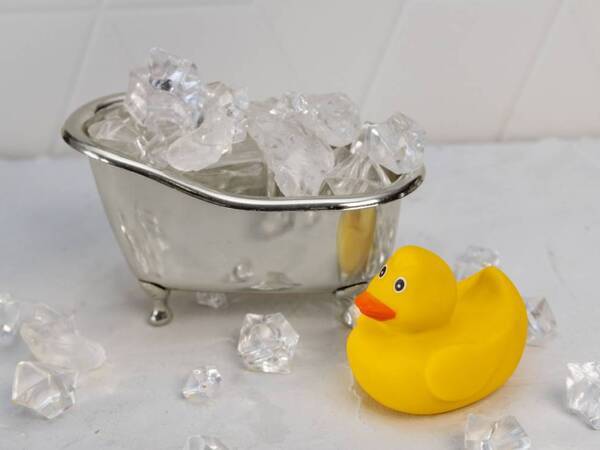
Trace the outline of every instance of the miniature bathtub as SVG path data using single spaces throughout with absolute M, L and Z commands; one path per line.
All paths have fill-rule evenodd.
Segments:
M 365 282 L 375 273 L 393 250 L 399 217 L 400 199 L 415 190 L 423 182 L 424 168 L 400 177 L 392 184 L 374 194 L 343 196 L 291 198 L 272 198 L 235 195 L 211 189 L 170 168 L 157 169 L 100 144 L 88 135 L 87 129 L 96 114 L 123 101 L 123 94 L 97 99 L 76 110 L 67 120 L 62 131 L 63 139 L 73 148 L 88 156 L 102 202 L 116 239 L 134 275 L 153 301 L 150 323 L 157 326 L 168 323 L 172 316 L 167 304 L 171 290 L 211 292 L 292 292 L 297 293 L 332 292 Z

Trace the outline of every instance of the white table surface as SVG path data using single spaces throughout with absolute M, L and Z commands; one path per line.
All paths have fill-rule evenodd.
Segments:
M 600 263 L 600 141 L 588 140 L 567 142 L 551 141 L 521 144 L 456 145 L 430 149 L 427 154 L 428 175 L 424 186 L 404 201 L 397 244 L 413 243 L 433 249 L 450 261 L 469 243 L 496 248 L 501 254 L 503 267 L 525 295 L 546 295 L 559 321 L 560 333 L 545 349 L 528 347 L 518 369 L 507 385 L 490 397 L 468 408 L 433 417 L 413 417 L 392 412 L 351 392 L 352 376 L 346 362 L 344 346 L 348 330 L 338 321 L 338 310 L 330 298 L 245 299 L 225 310 L 213 311 L 180 297 L 173 302 L 175 321 L 165 328 L 150 328 L 145 322 L 149 304 L 125 265 L 103 214 L 91 174 L 83 157 L 30 161 L 0 161 L 0 289 L 28 301 L 41 301 L 75 313 L 82 333 L 104 344 L 109 356 L 106 365 L 83 380 L 75 407 L 53 421 L 42 420 L 11 404 L 9 398 L 15 363 L 31 358 L 22 341 L 7 349 L 0 349 L 0 449 L 180 449 L 190 434 L 217 435 L 231 448 L 248 449 L 369 449 L 461 449 L 464 421 L 470 411 L 495 416 L 514 414 L 539 449 L 600 449 L 600 431 L 594 432 L 563 408 L 565 366 L 566 362 L 600 359 Z M 245 312 L 283 312 L 302 336 L 290 375 L 257 374 L 245 371 L 235 350 L 238 329 Z M 181 385 L 192 368 L 207 363 L 218 365 L 224 379 L 220 395 L 206 404 L 193 404 L 181 398 Z

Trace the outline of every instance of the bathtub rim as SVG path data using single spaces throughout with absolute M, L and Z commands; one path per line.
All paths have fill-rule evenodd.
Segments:
M 90 158 L 146 177 L 191 196 L 219 206 L 241 210 L 258 211 L 305 211 L 328 210 L 351 210 L 372 207 L 403 198 L 414 191 L 422 184 L 425 174 L 424 166 L 408 174 L 400 176 L 394 183 L 374 193 L 366 195 L 359 194 L 340 196 L 306 197 L 292 197 L 272 198 L 238 195 L 215 190 L 188 179 L 181 173 L 171 168 L 159 169 L 115 153 L 109 147 L 97 142 L 86 133 L 86 125 L 99 111 L 113 106 L 123 101 L 125 94 L 119 93 L 98 98 L 87 103 L 76 110 L 68 117 L 61 131 L 62 137 L 69 146 Z

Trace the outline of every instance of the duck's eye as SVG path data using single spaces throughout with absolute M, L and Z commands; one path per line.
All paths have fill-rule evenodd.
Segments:
M 387 266 L 385 264 L 381 269 L 378 276 L 380 277 L 378 278 L 382 278 L 385 274 L 387 270 Z
M 394 290 L 397 292 L 400 292 L 404 290 L 406 286 L 406 283 L 404 278 L 398 278 L 395 282 L 394 286 Z

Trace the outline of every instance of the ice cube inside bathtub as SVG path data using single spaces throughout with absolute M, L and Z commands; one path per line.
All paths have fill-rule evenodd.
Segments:
M 396 113 L 383 123 L 366 123 L 359 138 L 354 144 L 355 151 L 367 155 L 375 163 L 386 168 L 396 174 L 408 173 L 417 169 L 423 164 L 424 150 L 424 133 L 412 119 L 400 113 Z
M 338 92 L 319 94 L 288 92 L 280 96 L 251 102 L 245 89 L 234 89 L 219 81 L 205 84 L 200 78 L 197 66 L 191 61 L 154 47 L 146 66 L 131 71 L 129 89 L 123 102 L 108 102 L 95 111 L 94 120 L 87 124 L 87 131 L 105 150 L 114 148 L 119 153 L 134 157 L 156 169 L 166 169 L 168 177 L 180 171 L 184 177 L 208 187 L 233 194 L 268 197 L 300 197 L 326 195 L 346 195 L 372 193 L 394 182 L 398 176 L 413 171 L 423 164 L 423 133 L 411 119 L 398 112 L 383 123 L 362 125 L 358 106 L 346 95 Z M 260 156 L 250 161 L 239 161 L 238 156 L 245 153 L 245 147 L 255 147 Z
M 248 132 L 264 154 L 265 160 L 281 192 L 286 196 L 305 196 L 318 195 L 323 181 L 334 165 L 334 156 L 330 147 L 313 133 L 308 130 L 299 122 L 285 113 L 279 112 L 274 101 L 256 102 L 251 104 L 248 114 Z
M 198 126 L 202 118 L 204 98 L 206 94 L 206 88 L 200 79 L 196 65 L 189 60 L 170 54 L 159 48 L 152 48 L 150 52 L 150 56 L 147 66 L 133 70 L 130 75 L 130 84 L 125 103 L 126 108 L 135 121 L 145 128 L 157 131 L 174 124 L 185 130 L 191 130 Z
M 342 93 L 333 93 L 312 95 L 296 94 L 292 93 L 288 95 L 292 107 L 297 114 L 299 120 L 305 127 L 313 132 L 321 139 L 329 145 L 335 147 L 341 147 L 352 143 L 357 137 L 360 131 L 361 125 L 358 106 L 346 95 Z
M 244 363 L 249 370 L 271 373 L 290 373 L 290 367 L 299 339 L 299 335 L 281 313 L 264 315 L 254 314 L 246 314 L 240 332 L 238 351 Z
M 345 195 L 374 192 L 392 183 L 388 175 L 382 167 L 374 163 L 365 155 L 361 153 L 355 153 L 338 162 L 325 180 L 328 187 L 334 195 Z

